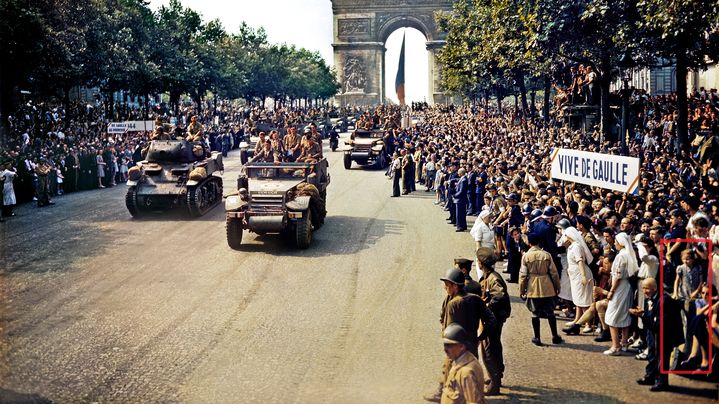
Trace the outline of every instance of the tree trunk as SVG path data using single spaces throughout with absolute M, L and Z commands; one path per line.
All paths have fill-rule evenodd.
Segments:
M 601 59 L 601 74 L 599 77 L 600 91 L 601 95 L 600 106 L 600 128 L 603 140 L 616 140 L 612 135 L 612 129 L 613 125 L 610 104 L 611 67 L 611 62 L 608 56 Z M 620 136 L 624 136 L 624 134 L 620 134 Z
M 516 76 L 515 79 L 519 88 L 521 97 L 522 111 L 523 116 L 525 117 L 529 115 L 527 97 L 527 89 L 525 83 L 525 73 L 520 71 Z
M 531 102 L 531 103 L 530 115 L 533 117 L 535 116 L 536 106 L 535 99 L 536 95 L 536 91 L 533 89 L 530 94 Z
M 550 101 L 551 83 L 551 79 L 549 75 L 546 75 L 544 82 L 544 94 L 543 117 L 544 121 L 547 122 L 549 121 Z
M 144 119 L 147 120 L 149 119 L 149 97 L 146 93 L 144 96 Z
M 677 137 L 681 151 L 685 153 L 689 153 L 688 112 L 687 79 L 688 68 L 684 53 L 680 52 L 678 53 L 676 61 L 677 104 L 678 111 L 677 126 Z
M 502 89 L 501 85 L 497 84 L 496 88 L 497 108 L 500 115 L 502 114 L 502 100 L 503 98 Z

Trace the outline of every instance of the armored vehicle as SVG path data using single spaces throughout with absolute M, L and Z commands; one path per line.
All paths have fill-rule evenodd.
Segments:
M 345 169 L 350 169 L 353 161 L 361 165 L 368 165 L 373 164 L 378 168 L 384 168 L 387 164 L 387 154 L 383 139 L 384 131 L 370 131 L 357 129 L 349 139 L 345 141 L 344 156 L 344 165 Z
M 191 143 L 185 140 L 153 140 L 147 149 L 145 159 L 129 170 L 128 190 L 126 196 L 126 207 L 132 216 L 136 217 L 145 212 L 181 206 L 187 209 L 191 216 L 201 216 L 221 201 L 223 186 L 222 179 L 214 174 L 224 170 L 222 155 L 218 152 L 212 152 L 211 157 L 206 158 L 202 145 Z
M 238 179 L 238 191 L 233 195 L 228 196 L 225 203 L 226 217 L 226 232 L 228 245 L 234 249 L 240 249 L 243 231 L 248 230 L 257 234 L 280 233 L 293 240 L 299 248 L 306 248 L 311 244 L 313 231 L 321 227 L 326 215 L 325 200 L 327 186 L 330 182 L 327 159 L 323 159 L 313 163 L 251 163 L 243 166 Z

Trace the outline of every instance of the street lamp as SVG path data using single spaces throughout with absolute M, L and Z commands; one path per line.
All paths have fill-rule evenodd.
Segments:
M 622 99 L 622 113 L 620 135 L 620 149 L 622 155 L 627 155 L 627 138 L 629 134 L 629 124 L 630 120 L 629 113 L 629 100 L 631 93 L 629 86 L 629 83 L 632 78 L 632 70 L 636 65 L 629 51 L 624 52 L 618 63 L 620 78 L 623 83 L 621 91 Z

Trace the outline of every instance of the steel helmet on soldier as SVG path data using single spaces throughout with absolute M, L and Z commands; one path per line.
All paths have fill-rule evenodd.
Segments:
M 451 323 L 444 329 L 443 334 L 443 342 L 446 344 L 467 344 L 469 340 L 466 330 L 460 325 L 455 323 Z
M 537 219 L 542 216 L 542 210 L 538 209 L 534 209 L 531 213 L 531 218 L 533 221 Z
M 570 221 L 566 218 L 563 218 L 557 222 L 556 226 L 564 230 L 572 226 Z
M 548 217 L 553 217 L 557 215 L 558 213 L 555 207 L 551 206 L 549 206 L 545 208 L 543 212 L 543 216 Z
M 445 276 L 439 280 L 446 281 L 459 285 L 464 285 L 465 278 L 463 273 L 458 269 L 457 268 L 453 268 L 449 270 L 448 270 Z

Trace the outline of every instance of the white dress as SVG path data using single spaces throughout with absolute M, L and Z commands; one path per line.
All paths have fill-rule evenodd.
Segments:
M 480 247 L 490 248 L 488 249 L 494 250 L 495 244 L 494 237 L 494 233 L 490 227 L 482 220 L 484 219 L 478 217 L 475 222 L 470 232 L 475 241 L 480 243 Z
M 562 252 L 559 256 L 561 264 L 561 268 L 557 268 L 560 273 L 560 292 L 558 295 L 559 298 L 568 301 L 572 301 L 572 287 L 569 274 L 568 273 L 568 269 L 567 254 Z
M 583 276 L 581 267 L 579 266 L 579 262 L 585 262 L 580 245 L 576 243 L 572 243 L 567 249 L 567 256 L 568 266 L 567 271 L 570 279 L 572 300 L 575 305 L 579 307 L 589 307 L 593 299 L 593 277 L 591 272 L 586 264 L 584 266 L 584 275 L 588 281 L 586 285 L 582 285 Z
M 609 300 L 605 316 L 605 322 L 610 326 L 620 328 L 628 327 L 631 323 L 631 318 L 628 311 L 631 307 L 632 300 L 631 297 L 631 288 L 628 280 L 628 276 L 626 258 L 624 254 L 618 254 L 612 265 L 611 273 L 612 275 L 612 282 L 617 279 L 620 281 L 616 288 L 611 300 Z
M 6 169 L 0 172 L 0 176 L 4 177 L 3 198 L 3 205 L 8 206 L 14 205 L 17 203 L 14 191 L 13 180 L 17 173 Z

